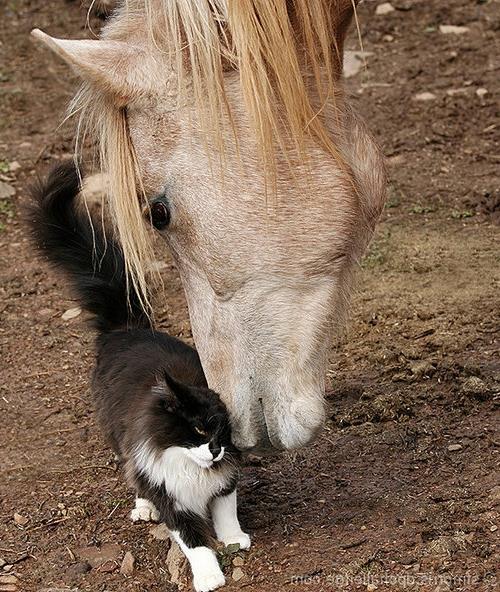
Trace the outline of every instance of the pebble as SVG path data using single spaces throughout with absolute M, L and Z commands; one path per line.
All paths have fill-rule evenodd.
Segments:
M 0 568 L 2 568 L 6 565 L 6 561 L 2 558 L 0 558 Z
M 170 536 L 169 530 L 164 523 L 161 523 L 149 529 L 149 534 L 154 538 L 158 540 L 163 540 L 161 541 L 169 540 Z
M 489 495 L 494 502 L 500 502 L 500 485 L 493 487 L 490 492 Z
M 442 34 L 463 34 L 469 31 L 469 28 L 464 26 L 446 25 L 441 25 L 440 24 L 439 29 Z
M 29 518 L 25 517 L 18 513 L 14 513 L 13 519 L 16 525 L 24 526 L 29 522 Z
M 242 579 L 244 576 L 245 575 L 243 571 L 240 567 L 235 568 L 232 573 L 232 578 L 234 581 L 238 581 Z
M 15 188 L 11 185 L 3 181 L 0 181 L 0 199 L 5 199 L 14 196 L 16 192 Z
M 172 542 L 169 550 L 167 554 L 166 563 L 167 568 L 170 575 L 170 579 L 171 583 L 175 584 L 181 589 L 187 585 L 187 560 L 177 543 Z
M 129 576 L 133 574 L 135 562 L 135 558 L 129 550 L 125 554 L 120 567 L 120 573 L 123 575 Z
M 490 531 L 492 532 L 496 532 L 498 529 L 499 528 L 495 525 L 493 525 L 490 527 Z
M 464 447 L 460 444 L 450 444 L 448 447 L 448 451 L 452 452 L 461 450 Z
M 478 377 L 474 376 L 470 376 L 463 381 L 461 390 L 464 394 L 469 395 L 475 396 L 488 394 L 489 388 L 483 380 Z
M 82 310 L 80 307 L 76 307 L 66 310 L 61 316 L 62 320 L 67 321 L 77 317 L 81 314 Z
M 17 590 L 17 584 L 20 580 L 14 575 L 0 575 L 0 592 L 13 592 Z
M 434 100 L 437 98 L 435 94 L 431 92 L 425 91 L 420 93 L 419 93 L 414 96 L 414 100 L 419 101 L 429 101 Z
M 234 567 L 241 567 L 244 565 L 244 561 L 242 557 L 237 556 L 237 557 L 234 558 L 232 562 Z
M 9 171 L 11 172 L 15 172 L 20 169 L 21 169 L 21 166 L 19 162 L 17 161 L 11 161 L 13 162 L 9 163 Z
M 366 588 L 367 592 L 375 592 L 378 588 L 375 584 L 371 583 L 369 583 Z
M 343 68 L 344 76 L 348 78 L 352 77 L 359 73 L 364 66 L 367 57 L 373 54 L 371 52 L 355 51 L 346 50 L 344 53 L 344 59 Z
M 121 549 L 119 545 L 112 543 L 104 543 L 100 548 L 94 547 L 89 547 L 81 548 L 76 550 L 76 555 L 87 562 L 93 568 L 99 567 L 101 571 L 112 571 L 117 567 L 114 562 L 118 560 L 121 554 Z
M 78 562 L 68 567 L 65 572 L 67 576 L 72 577 L 84 574 L 90 571 L 92 566 L 87 562 Z
M 378 5 L 376 8 L 375 14 L 379 16 L 387 15 L 395 10 L 391 3 L 389 2 L 385 2 L 383 3 Z
M 476 94 L 480 99 L 484 98 L 485 95 L 488 94 L 488 90 L 485 88 L 481 88 L 483 87 L 476 89 Z
M 413 363 L 410 367 L 412 374 L 419 377 L 430 376 L 434 373 L 436 369 L 433 364 L 427 361 L 420 361 Z

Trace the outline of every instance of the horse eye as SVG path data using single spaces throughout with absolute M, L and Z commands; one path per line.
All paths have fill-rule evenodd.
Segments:
M 170 213 L 168 205 L 165 198 L 161 197 L 156 199 L 151 203 L 150 208 L 151 221 L 153 225 L 156 229 L 161 230 L 165 228 L 169 224 L 170 220 Z

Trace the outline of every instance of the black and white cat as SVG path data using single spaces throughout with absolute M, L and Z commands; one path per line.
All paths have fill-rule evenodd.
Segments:
M 98 224 L 92 226 L 87 214 L 79 209 L 75 199 L 79 191 L 79 178 L 74 163 L 61 164 L 51 172 L 46 182 L 33 190 L 34 202 L 30 223 L 37 243 L 52 262 L 63 269 L 69 277 L 84 308 L 93 314 L 99 334 L 97 340 L 97 360 L 92 382 L 95 404 L 102 430 L 123 463 L 128 482 L 137 492 L 136 505 L 131 514 L 132 520 L 156 520 L 164 522 L 188 559 L 192 570 L 194 587 L 199 592 L 213 590 L 224 584 L 224 577 L 214 552 L 210 546 L 209 521 L 210 514 L 217 539 L 226 544 L 238 543 L 243 550 L 250 546 L 250 537 L 241 530 L 237 516 L 236 489 L 239 455 L 231 441 L 231 429 L 227 410 L 217 394 L 208 388 L 197 352 L 176 338 L 149 328 L 149 322 L 132 287 L 127 283 L 122 251 L 116 242 L 104 237 Z

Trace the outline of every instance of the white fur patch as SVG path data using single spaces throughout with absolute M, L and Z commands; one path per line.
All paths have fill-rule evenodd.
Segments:
M 160 453 L 155 453 L 147 441 L 137 446 L 134 453 L 136 465 L 147 477 L 151 484 L 159 486 L 164 484 L 166 491 L 175 499 L 175 509 L 182 511 L 190 511 L 202 516 L 206 516 L 208 501 L 228 485 L 232 470 L 230 465 L 217 470 L 209 470 L 213 460 L 209 460 L 204 447 L 209 445 L 204 445 L 195 449 L 189 449 L 181 447 L 171 447 Z M 205 467 L 200 463 L 206 458 Z M 208 451 L 212 459 L 212 454 Z
M 243 532 L 240 526 L 237 514 L 237 496 L 235 491 L 226 496 L 216 497 L 212 503 L 212 517 L 215 532 L 218 540 L 227 545 L 238 543 L 241 549 L 248 549 L 251 543 L 249 535 Z
M 209 592 L 218 588 L 225 584 L 225 579 L 213 550 L 203 546 L 192 548 L 187 547 L 183 540 L 182 540 L 178 531 L 172 531 L 171 534 L 174 539 L 179 545 L 181 549 L 186 556 L 190 564 L 193 575 L 193 584 L 196 592 Z
M 130 517 L 133 522 L 141 521 L 150 522 L 148 521 L 158 522 L 160 517 L 157 509 L 152 502 L 144 498 L 137 497 L 135 501 L 135 508 L 130 512 Z

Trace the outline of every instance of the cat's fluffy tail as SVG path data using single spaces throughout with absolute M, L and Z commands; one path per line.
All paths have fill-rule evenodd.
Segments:
M 129 327 L 147 326 L 149 322 L 136 293 L 128 282 L 122 249 L 118 243 L 105 235 L 100 221 L 93 224 L 88 214 L 78 203 L 77 196 L 80 190 L 80 177 L 73 161 L 69 161 L 54 167 L 45 182 L 40 182 L 32 189 L 33 205 L 30 211 L 30 223 L 35 240 L 39 247 L 55 266 L 62 268 L 71 281 L 83 308 L 95 316 L 95 326 L 102 332 Z

